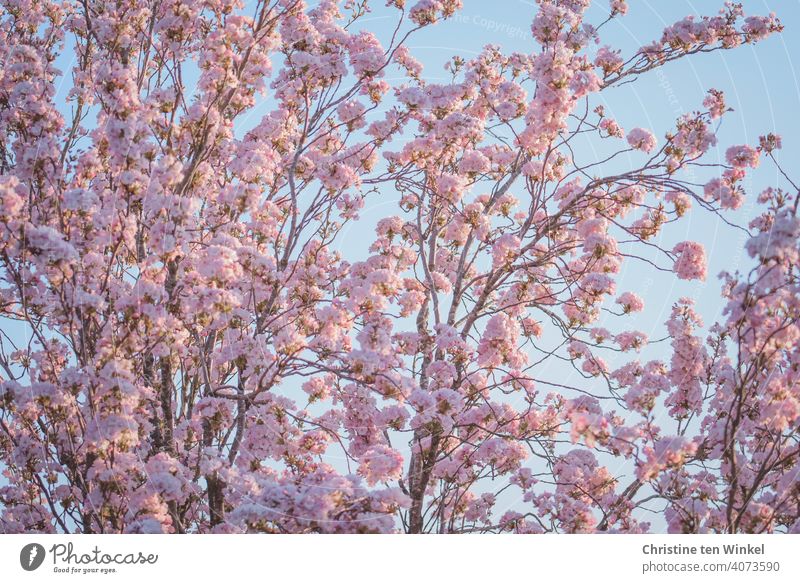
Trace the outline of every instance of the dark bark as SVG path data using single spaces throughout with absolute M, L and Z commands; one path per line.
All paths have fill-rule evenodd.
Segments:
M 211 474 L 206 474 L 205 477 L 207 484 L 207 497 L 208 501 L 210 525 L 212 528 L 224 521 L 224 491 L 225 485 L 224 481 L 219 478 L 216 473 Z M 211 446 L 213 438 L 210 426 L 206 419 L 203 423 L 203 442 L 205 447 Z
M 412 452 L 409 470 L 409 493 L 411 500 L 408 529 L 408 534 L 421 534 L 424 529 L 424 515 L 423 517 L 425 495 L 433 467 L 436 460 L 440 438 L 437 434 L 431 435 L 428 430 L 422 428 L 415 430 L 414 444 L 420 444 L 430 436 L 430 448 Z

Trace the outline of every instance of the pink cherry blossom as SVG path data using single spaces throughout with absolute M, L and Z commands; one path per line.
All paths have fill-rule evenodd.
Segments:
M 759 162 L 758 151 L 754 148 L 747 145 L 729 147 L 726 151 L 726 160 L 728 163 L 736 168 L 742 168 L 749 167 L 753 168 L 757 167 Z
M 692 280 L 697 279 L 704 280 L 707 273 L 707 268 L 705 250 L 701 244 L 690 241 L 686 241 L 677 244 L 672 251 L 676 258 L 673 269 L 679 279 Z
M 616 303 L 621 305 L 623 309 L 626 313 L 631 312 L 641 312 L 644 308 L 644 301 L 636 294 L 632 292 L 625 292 L 616 299 Z
M 703 102 L 704 107 L 706 107 L 710 113 L 712 118 L 716 119 L 720 117 L 728 110 L 725 102 L 724 95 L 720 90 L 710 89 L 706 97 Z
M 628 142 L 632 148 L 649 153 L 653 151 L 657 145 L 657 141 L 654 135 L 648 130 L 641 128 L 634 128 L 628 132 L 627 139 Z

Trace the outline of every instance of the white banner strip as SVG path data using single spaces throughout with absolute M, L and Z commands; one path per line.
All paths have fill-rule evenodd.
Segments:
M 28 535 L 0 535 L 0 570 L 4 582 L 90 580 L 114 583 L 151 581 L 226 581 L 256 577 L 258 581 L 300 582 L 325 580 L 378 583 L 504 581 L 532 582 L 544 579 L 578 581 L 586 579 L 605 582 L 650 581 L 767 582 L 800 581 L 800 535 L 468 535 L 464 536 L 352 535 Z

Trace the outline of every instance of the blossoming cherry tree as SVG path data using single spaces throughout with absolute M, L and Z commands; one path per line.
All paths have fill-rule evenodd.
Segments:
M 0 532 L 644 532 L 763 532 L 800 530 L 797 427 L 800 414 L 797 192 L 774 188 L 760 194 L 763 213 L 749 224 L 752 271 L 724 275 L 725 319 L 706 328 L 690 299 L 677 301 L 667 323 L 670 346 L 663 361 L 642 358 L 649 339 L 627 323 L 646 307 L 636 290 L 616 289 L 621 269 L 642 260 L 685 281 L 707 278 L 706 250 L 694 240 L 663 247 L 657 235 L 696 211 L 730 215 L 744 203 L 746 172 L 781 147 L 777 135 L 728 149 L 724 164 L 705 156 L 717 143 L 715 127 L 727 110 L 722 93 L 713 89 L 665 135 L 643 128 L 624 128 L 599 105 L 599 95 L 680 58 L 759 41 L 782 28 L 774 16 L 747 16 L 731 2 L 714 16 L 683 19 L 629 56 L 602 44 L 604 29 L 628 11 L 622 0 L 602 5 L 609 17 L 593 26 L 584 19 L 589 0 L 538 0 L 526 53 L 508 53 L 495 46 L 448 62 L 448 81 L 430 82 L 407 46 L 412 34 L 454 16 L 460 0 L 407 1 L 197 0 L 3 0 L 0 21 L 0 469 Z M 371 31 L 370 9 L 393 20 L 384 37 Z M 373 238 L 362 219 L 364 205 L 381 212 Z M 600 157 L 587 158 L 578 143 L 595 139 Z M 714 174 L 699 189 L 686 171 Z M 624 364 L 612 368 L 602 356 L 621 352 Z M 576 383 L 552 374 L 553 369 L 575 371 Z

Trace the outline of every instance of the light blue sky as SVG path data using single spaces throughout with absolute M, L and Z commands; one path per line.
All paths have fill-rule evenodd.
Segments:
M 641 77 L 635 84 L 614 88 L 599 97 L 609 114 L 627 129 L 638 126 L 651 128 L 658 137 L 673 127 L 675 118 L 699 107 L 708 88 L 723 89 L 734 112 L 726 115 L 719 132 L 719 146 L 709 157 L 721 160 L 728 145 L 757 142 L 758 136 L 770 132 L 782 133 L 784 149 L 778 155 L 791 175 L 800 147 L 800 84 L 793 60 L 800 54 L 800 1 L 743 0 L 745 11 L 750 14 L 777 13 L 787 29 L 761 43 L 681 60 Z M 705 243 L 709 256 L 709 278 L 706 283 L 682 282 L 643 263 L 626 263 L 618 283 L 618 291 L 633 290 L 644 297 L 647 305 L 643 314 L 627 316 L 623 328 L 644 330 L 653 340 L 665 335 L 664 323 L 675 300 L 682 296 L 694 297 L 707 325 L 719 318 L 722 307 L 716 274 L 723 269 L 749 268 L 749 260 L 742 251 L 744 236 L 696 206 L 686 219 L 663 232 L 659 242 L 669 250 L 677 241 L 690 239 Z M 529 27 L 537 6 L 526 0 L 464 0 L 464 8 L 455 18 L 419 32 L 408 44 L 412 54 L 424 63 L 426 79 L 446 78 L 442 65 L 455 54 L 469 58 L 487 44 L 497 44 L 507 51 L 534 51 Z M 689 14 L 712 14 L 722 6 L 723 0 L 631 0 L 628 15 L 611 23 L 603 32 L 603 42 L 622 49 L 625 56 L 658 37 L 665 26 Z M 361 221 L 351 226 L 338 246 L 350 261 L 363 255 L 372 235 L 371 226 L 381 217 L 398 212 L 395 193 L 385 191 L 368 201 Z M 780 184 L 776 170 L 764 163 L 748 180 L 749 195 L 743 210 L 725 215 L 731 220 L 745 225 L 756 211 L 753 201 L 763 187 Z M 552 364 L 537 373 L 572 385 L 583 381 L 564 364 Z M 364 21 L 362 27 L 373 27 L 383 40 L 390 24 L 377 10 L 375 17 Z M 608 0 L 595 0 L 586 20 L 597 23 L 607 15 Z M 73 56 L 69 45 L 57 66 L 68 73 Z M 269 96 L 247 121 L 253 125 L 270 106 Z M 649 357 L 665 357 L 660 346 L 647 353 Z M 597 324 L 618 331 L 621 324 L 602 321 Z M 609 363 L 613 369 L 629 357 L 616 361 L 609 355 Z M 69 88 L 65 83 L 58 93 L 63 96 Z
M 660 138 L 674 127 L 675 118 L 700 108 L 707 89 L 714 88 L 725 92 L 728 105 L 735 110 L 724 117 L 718 132 L 719 145 L 708 154 L 707 162 L 724 161 L 725 150 L 732 145 L 747 143 L 757 145 L 759 136 L 771 132 L 783 135 L 783 148 L 777 155 L 791 175 L 800 147 L 800 84 L 794 61 L 800 53 L 800 0 L 778 2 L 744 0 L 745 14 L 766 14 L 775 11 L 786 27 L 784 32 L 755 45 L 746 45 L 733 50 L 696 55 L 670 64 L 640 77 L 636 83 L 614 88 L 593 99 L 592 106 L 603 103 L 609 116 L 617 119 L 626 130 L 638 126 L 650 128 Z M 623 318 L 607 317 L 596 323 L 613 331 L 639 329 L 653 340 L 667 336 L 664 324 L 676 299 L 686 296 L 694 298 L 707 327 L 723 317 L 718 272 L 750 269 L 752 263 L 743 250 L 746 236 L 696 205 L 687 217 L 662 231 L 655 242 L 669 250 L 680 240 L 693 240 L 705 244 L 709 260 L 709 276 L 706 282 L 685 282 L 641 262 L 626 261 L 618 280 L 617 293 L 630 290 L 645 298 L 646 311 Z M 452 19 L 422 31 L 408 44 L 413 55 L 425 64 L 425 78 L 445 82 L 448 76 L 441 66 L 454 55 L 473 56 L 486 44 L 500 45 L 506 52 L 535 50 L 530 35 L 530 23 L 537 6 L 527 0 L 464 0 L 464 9 Z M 723 6 L 722 0 L 665 0 L 659 1 L 631 0 L 628 14 L 603 28 L 602 42 L 621 49 L 623 56 L 631 55 L 637 48 L 659 38 L 665 27 L 689 14 L 712 15 Z M 746 179 L 748 195 L 744 206 L 737 211 L 723 213 L 727 220 L 744 226 L 759 211 L 754 199 L 764 187 L 783 185 L 775 168 L 766 161 Z M 339 243 L 346 256 L 363 248 L 366 226 L 389 213 L 397 213 L 394 194 L 387 192 L 367 203 L 362 222 L 349 226 L 348 237 Z M 550 359 L 536 368 L 535 377 L 605 392 L 598 383 L 587 381 L 563 361 Z M 608 0 L 594 0 L 586 21 L 600 23 L 607 14 Z M 644 349 L 641 358 L 669 359 L 666 343 Z M 507 508 L 519 509 L 520 500 L 510 492 L 496 506 L 498 516 Z M 631 355 L 600 353 L 612 370 L 631 359 Z M 663 409 L 658 417 L 665 434 L 674 434 L 676 429 Z M 612 473 L 631 473 L 632 468 L 613 460 L 604 460 Z M 655 533 L 666 530 L 662 516 L 649 516 Z M 375 31 L 382 31 L 386 21 L 377 16 L 372 22 Z M 597 154 L 588 147 L 580 153 L 587 161 Z M 711 177 L 698 172 L 698 182 Z M 642 163 L 633 155 L 630 164 Z M 661 256 L 659 265 L 670 267 Z M 631 478 L 622 478 L 623 488 Z M 540 383 L 541 392 L 550 390 Z
M 745 13 L 764 15 L 774 11 L 786 26 L 784 32 L 759 43 L 727 51 L 696 55 L 667 65 L 640 77 L 637 82 L 605 91 L 592 104 L 604 103 L 607 113 L 627 129 L 638 126 L 650 128 L 660 138 L 674 126 L 675 118 L 699 108 L 708 88 L 724 90 L 728 105 L 735 110 L 724 117 L 718 133 L 719 143 L 708 155 L 708 161 L 723 161 L 726 147 L 743 143 L 758 144 L 758 137 L 771 131 L 783 135 L 783 148 L 777 155 L 791 175 L 792 164 L 800 149 L 800 83 L 793 59 L 800 54 L 800 0 L 783 1 L 744 0 Z M 626 318 L 624 327 L 642 329 L 653 339 L 665 335 L 664 323 L 675 300 L 683 296 L 694 297 L 707 325 L 719 318 L 722 307 L 716 275 L 722 270 L 748 269 L 751 264 L 743 251 L 744 235 L 696 205 L 684 220 L 665 229 L 657 242 L 669 250 L 679 240 L 695 240 L 705 244 L 709 257 L 709 276 L 706 282 L 684 282 L 643 263 L 626 262 L 618 282 L 618 291 L 631 290 L 639 293 L 646 299 L 646 312 Z M 529 26 L 538 6 L 528 0 L 464 0 L 464 8 L 454 18 L 418 32 L 408 45 L 413 55 L 425 64 L 425 78 L 445 82 L 448 76 L 441 66 L 454 55 L 473 56 L 486 44 L 500 45 L 506 52 L 534 50 Z M 602 31 L 602 42 L 621 49 L 623 56 L 631 55 L 637 48 L 660 37 L 662 29 L 689 14 L 711 15 L 724 5 L 722 0 L 631 0 L 628 15 L 611 22 Z M 745 226 L 756 212 L 755 198 L 764 187 L 781 185 L 776 169 L 767 161 L 747 178 L 748 197 L 743 208 L 723 215 L 730 221 Z M 390 192 L 385 199 L 369 201 L 363 217 L 368 223 L 387 213 L 396 213 Z M 594 0 L 587 14 L 587 22 L 600 23 L 608 13 L 608 0 Z M 344 253 L 351 251 L 350 241 L 363 241 L 365 223 L 352 226 L 348 240 L 341 243 Z M 378 12 L 372 21 L 363 21 L 362 28 L 372 26 L 379 33 L 389 24 Z M 594 154 L 588 149 L 581 154 L 589 158 Z M 669 267 L 661 258 L 660 265 Z
M 758 136 L 772 131 L 783 135 L 783 150 L 777 153 L 791 174 L 791 163 L 800 151 L 800 81 L 792 58 L 800 53 L 800 0 L 743 0 L 746 15 L 776 13 L 785 25 L 785 31 L 760 43 L 726 51 L 695 55 L 644 75 L 633 84 L 613 88 L 594 98 L 593 105 L 604 103 L 608 115 L 617 119 L 624 128 L 649 127 L 659 137 L 674 126 L 675 117 L 699 108 L 707 88 L 724 90 L 728 104 L 736 111 L 726 115 L 719 131 L 719 146 L 709 154 L 709 160 L 722 160 L 727 146 L 744 143 L 757 144 Z M 626 264 L 617 289 L 641 292 L 649 302 L 645 312 L 627 319 L 628 326 L 637 327 L 657 338 L 674 300 L 684 295 L 695 297 L 707 323 L 717 318 L 721 306 L 716 274 L 723 269 L 733 270 L 748 259 L 742 255 L 743 235 L 697 207 L 687 218 L 660 235 L 660 244 L 669 249 L 678 241 L 690 239 L 705 243 L 709 256 L 709 277 L 706 283 L 683 282 L 643 264 Z M 417 32 L 408 43 L 411 53 L 425 65 L 424 77 L 434 82 L 449 78 L 442 65 L 454 55 L 475 56 L 485 44 L 498 44 L 505 52 L 535 50 L 529 27 L 538 5 L 528 0 L 463 0 L 464 8 L 451 19 Z M 623 57 L 659 37 L 664 27 L 689 14 L 714 14 L 723 4 L 723 0 L 630 0 L 628 14 L 611 22 L 602 31 L 603 43 L 622 50 Z M 368 200 L 361 221 L 351 225 L 339 246 L 348 259 L 363 257 L 374 223 L 385 214 L 397 214 L 396 195 L 386 191 Z M 749 196 L 740 211 L 726 213 L 727 219 L 745 225 L 754 213 L 754 199 L 765 186 L 779 184 L 778 172 L 769 164 L 764 164 L 748 178 Z M 375 12 L 360 21 L 360 27 L 373 30 L 385 42 L 394 24 L 394 17 L 387 18 L 382 1 L 375 1 Z M 254 125 L 274 104 L 268 91 L 252 111 L 245 113 L 237 126 L 239 135 Z M 593 0 L 587 14 L 586 22 L 599 23 L 607 17 L 609 0 Z M 56 66 L 68 74 L 74 58 L 69 41 Z M 57 88 L 60 99 L 69 91 L 69 73 Z M 197 79 L 190 71 L 183 79 L 190 85 Z M 596 154 L 589 148 L 582 153 L 588 161 Z

